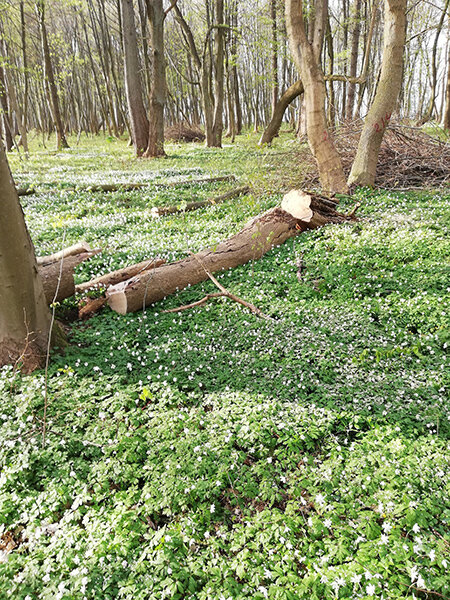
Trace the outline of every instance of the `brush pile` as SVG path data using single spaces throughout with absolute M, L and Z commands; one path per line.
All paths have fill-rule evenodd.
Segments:
M 437 187 L 450 185 L 450 138 L 441 140 L 428 134 L 419 128 L 411 127 L 396 123 L 392 123 L 385 133 L 379 156 L 375 185 L 386 189 Z M 335 140 L 346 174 L 349 174 L 355 155 L 362 126 L 360 122 L 342 126 L 335 134 Z M 318 185 L 317 169 L 313 168 L 302 184 L 306 187 Z M 303 161 L 314 163 L 312 156 L 308 158 L 302 156 Z
M 186 124 L 181 122 L 170 126 L 165 129 L 165 139 L 170 141 L 177 142 L 200 142 L 205 140 L 205 135 L 199 127 L 195 125 Z

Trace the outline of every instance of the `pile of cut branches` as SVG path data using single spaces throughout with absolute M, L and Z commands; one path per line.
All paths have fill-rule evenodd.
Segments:
M 189 125 L 185 123 L 177 123 L 165 129 L 165 139 L 170 141 L 179 142 L 200 142 L 205 140 L 205 135 L 201 129 L 197 126 L 193 125 Z
M 380 152 L 375 183 L 376 187 L 391 188 L 411 188 L 438 187 L 450 184 L 450 138 L 446 141 L 440 140 L 428 134 L 419 128 L 412 127 L 397 123 L 392 123 L 388 128 L 384 136 Z M 342 160 L 345 172 L 349 173 L 354 159 L 362 127 L 362 122 L 355 122 L 342 126 L 335 134 L 335 142 Z M 318 184 L 318 177 L 317 170 L 314 165 L 304 182 L 304 186 L 314 186 Z M 314 164 L 313 157 L 302 156 L 302 161 Z

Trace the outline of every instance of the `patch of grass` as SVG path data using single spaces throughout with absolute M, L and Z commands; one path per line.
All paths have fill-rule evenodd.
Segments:
M 1 598 L 184 600 L 251 599 L 390 599 L 426 597 L 418 588 L 449 596 L 448 568 L 450 559 L 448 361 L 448 192 L 394 193 L 359 190 L 360 221 L 305 233 L 268 253 L 263 259 L 218 275 L 225 287 L 260 307 L 272 320 L 264 321 L 225 299 L 188 312 L 163 315 L 162 310 L 197 300 L 214 287 L 206 281 L 140 313 L 120 317 L 107 309 L 87 322 L 74 324 L 65 356 L 53 355 L 48 382 L 47 441 L 42 448 L 44 373 L 23 377 L 6 367 L 0 374 L 0 558 Z M 170 159 L 151 162 L 134 160 L 123 142 L 102 143 L 91 139 L 71 152 L 59 175 L 54 171 L 61 156 L 33 156 L 27 166 L 12 161 L 17 181 L 52 185 L 49 190 L 22 200 L 37 252 L 43 255 L 82 238 L 105 251 L 78 269 L 79 281 L 152 256 L 176 259 L 239 231 L 248 218 L 278 203 L 281 195 L 271 191 L 289 179 L 296 166 L 290 139 L 283 134 L 273 149 L 259 150 L 254 136 L 240 138 L 235 147 L 209 151 L 196 144 L 169 148 Z M 151 206 L 185 201 L 191 193 L 205 198 L 225 186 L 157 191 L 150 182 L 185 178 L 189 171 L 194 177 L 229 173 L 268 189 L 193 213 L 152 220 Z M 78 181 L 108 182 L 123 162 L 124 181 L 149 181 L 149 190 L 112 194 L 63 191 Z M 302 254 L 305 267 L 300 282 L 297 278 L 296 258 Z M 277 153 L 286 153 L 286 163 L 278 163 Z

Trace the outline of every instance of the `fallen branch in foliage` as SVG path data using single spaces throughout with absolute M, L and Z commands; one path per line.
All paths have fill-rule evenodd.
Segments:
M 221 284 L 218 281 L 203 265 L 201 265 L 210 279 L 221 292 L 207 294 L 204 298 L 196 302 L 176 308 L 163 311 L 165 313 L 170 313 L 179 312 L 205 304 L 210 298 L 226 297 L 236 302 L 249 309 L 253 313 L 265 319 L 270 319 L 270 317 L 264 314 L 259 308 L 252 304 L 231 293 Z M 193 253 L 192 256 L 196 257 Z
M 73 245 L 51 255 L 36 258 L 37 264 L 42 266 L 49 265 L 53 263 L 57 262 L 67 257 L 85 253 L 93 252 L 91 246 L 86 242 L 80 242 L 74 245 Z M 95 252 L 98 253 L 97 249 Z
M 152 216 L 156 218 L 167 215 L 191 211 L 220 203 L 247 193 L 251 190 L 249 186 L 244 186 L 229 191 L 219 196 L 208 199 L 203 201 L 189 202 L 183 205 L 175 206 L 153 207 L 151 211 Z
M 151 259 L 132 265 L 123 268 L 98 277 L 87 282 L 82 283 L 75 286 L 75 293 L 83 293 L 92 289 L 107 287 L 111 285 L 115 285 L 123 281 L 125 281 L 143 272 L 160 266 L 166 263 L 165 259 L 155 258 L 157 259 Z
M 34 188 L 19 188 L 15 191 L 17 191 L 18 196 L 23 196 L 32 195 L 36 193 L 36 189 Z
M 235 267 L 260 258 L 272 248 L 283 243 L 288 239 L 308 229 L 317 228 L 329 223 L 340 223 L 350 220 L 348 216 L 339 213 L 318 197 L 294 190 L 284 197 L 281 208 L 275 208 L 251 220 L 242 231 L 215 246 L 179 261 L 166 264 L 141 274 L 107 289 L 106 295 L 109 306 L 118 313 L 124 314 L 141 309 L 191 285 L 201 282 L 208 278 L 207 270 L 211 273 Z

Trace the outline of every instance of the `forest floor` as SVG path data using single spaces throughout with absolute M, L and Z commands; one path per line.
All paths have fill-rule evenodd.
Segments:
M 107 309 L 86 322 L 71 321 L 66 353 L 52 355 L 47 377 L 42 370 L 26 377 L 9 367 L 0 370 L 0 599 L 24 600 L 151 600 L 376 599 L 450 598 L 450 530 L 448 362 L 449 189 L 418 192 L 357 191 L 359 221 L 304 233 L 268 253 L 262 260 L 220 274 L 220 283 L 273 318 L 265 321 L 227 298 L 176 315 L 161 312 L 199 299 L 216 289 L 210 281 L 197 285 L 142 312 L 121 316 Z M 37 253 L 43 256 L 83 239 L 104 252 L 78 267 L 78 282 L 157 255 L 172 261 L 234 234 L 251 217 L 277 204 L 288 187 L 301 187 L 304 171 L 298 161 L 297 141 L 283 134 L 270 149 L 258 149 L 255 135 L 247 135 L 220 151 L 195 144 L 166 146 L 170 158 L 154 161 L 134 160 L 124 141 L 83 138 L 62 154 L 35 147 L 28 162 L 9 155 L 17 185 L 35 185 L 40 193 L 21 199 Z M 253 193 L 200 211 L 153 219 L 150 208 L 213 196 L 248 182 Z M 64 188 L 111 182 L 149 182 L 144 190 L 104 194 Z M 161 189 L 153 183 L 234 174 L 239 181 Z M 67 299 L 56 313 L 69 323 L 77 303 Z M 340 210 L 349 211 L 356 199 L 343 198 Z M 296 263 L 301 256 L 304 265 L 299 279 Z M 46 436 L 41 435 L 46 405 Z

